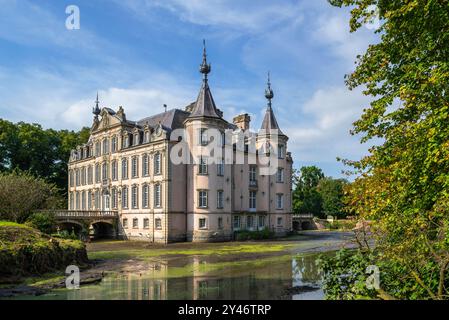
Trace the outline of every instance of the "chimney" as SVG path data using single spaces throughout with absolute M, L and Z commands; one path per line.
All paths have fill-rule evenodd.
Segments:
M 246 113 L 237 116 L 233 118 L 233 123 L 239 128 L 245 131 L 249 129 L 250 119 L 251 121 L 250 116 Z

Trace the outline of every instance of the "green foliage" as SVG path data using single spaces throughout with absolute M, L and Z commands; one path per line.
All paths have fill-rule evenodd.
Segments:
M 321 169 L 315 166 L 308 167 L 302 167 L 299 172 L 294 172 L 294 178 L 295 188 L 293 192 L 293 209 L 295 213 L 308 214 L 312 213 L 316 216 L 323 218 L 329 215 L 340 217 L 345 217 L 346 215 L 344 208 L 343 199 L 344 193 L 343 188 L 347 183 L 347 181 L 343 179 L 334 179 L 329 177 L 325 177 Z
M 81 241 L 67 240 L 56 240 L 47 235 L 43 234 L 37 230 L 28 226 L 19 224 L 13 224 L 9 222 L 0 222 L 0 275 L 13 275 L 20 276 L 32 274 L 42 274 L 46 272 L 58 270 L 64 268 L 68 265 L 74 263 L 81 266 L 88 262 L 86 249 L 84 245 Z
M 31 214 L 28 218 L 26 224 L 37 229 L 46 234 L 51 234 L 54 229 L 54 227 L 56 224 L 55 218 L 53 213 L 48 212 L 38 212 Z
M 43 179 L 37 178 L 26 172 L 15 171 L 8 173 L 9 172 L 0 173 L 0 219 L 20 222 L 24 222 L 34 210 L 41 209 L 51 209 L 63 206 L 65 202 L 61 197 L 58 189 L 55 185 L 48 183 Z
M 320 180 L 324 178 L 322 170 L 315 166 L 310 166 L 308 167 L 301 167 L 299 174 L 296 172 L 294 178 L 295 188 L 293 192 L 293 209 L 295 213 L 309 214 L 313 214 L 317 216 L 322 216 L 322 199 L 317 189 Z
M 320 180 L 318 185 L 317 190 L 321 197 L 322 201 L 323 212 L 327 216 L 329 215 L 340 218 L 344 218 L 346 215 L 345 209 L 345 205 L 343 201 L 344 193 L 344 186 L 348 184 L 347 180 L 341 179 L 324 178 Z
M 73 229 L 70 233 L 68 230 L 63 230 L 61 231 L 57 232 L 59 233 L 52 234 L 53 237 L 58 238 L 65 239 L 78 240 L 79 238 L 75 233 Z
M 350 90 L 361 85 L 365 89 L 364 93 L 372 98 L 370 105 L 366 106 L 360 119 L 354 123 L 353 134 L 359 134 L 364 142 L 373 140 L 380 144 L 371 148 L 368 155 L 359 161 L 344 161 L 351 165 L 358 176 L 348 189 L 348 209 L 364 218 L 373 220 L 372 229 L 377 241 L 377 249 L 390 267 L 385 274 L 400 271 L 402 282 L 395 282 L 397 287 L 387 287 L 393 293 L 400 292 L 402 288 L 415 288 L 414 292 L 424 292 L 425 295 L 404 293 L 399 296 L 407 298 L 417 298 L 448 299 L 449 287 L 446 281 L 449 268 L 449 125 L 449 4 L 447 0 L 331 0 L 334 5 L 351 7 L 350 31 L 354 32 L 373 17 L 375 10 L 368 9 L 370 5 L 377 6 L 381 25 L 377 32 L 380 39 L 378 43 L 370 45 L 364 55 L 358 57 L 355 71 L 345 79 Z
M 244 230 L 236 232 L 235 235 L 235 240 L 239 241 L 254 240 L 270 239 L 274 237 L 274 232 L 271 231 L 267 228 L 263 228 L 265 229 L 254 231 Z
M 64 130 L 57 131 L 52 129 L 43 129 L 40 125 L 21 122 L 15 124 L 6 120 L 0 119 L 0 172 L 10 172 L 16 169 L 23 171 L 27 171 L 36 176 L 44 178 L 50 182 L 56 184 L 61 191 L 66 191 L 67 187 L 67 165 L 71 149 L 75 148 L 78 145 L 87 142 L 90 132 L 88 128 L 84 128 L 79 132 Z

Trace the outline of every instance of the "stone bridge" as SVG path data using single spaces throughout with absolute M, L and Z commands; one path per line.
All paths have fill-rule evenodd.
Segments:
M 313 230 L 317 229 L 317 227 L 314 220 L 314 215 L 312 214 L 293 214 L 292 219 L 292 226 L 294 231 L 309 230 Z
M 53 213 L 57 224 L 58 228 L 70 231 L 74 230 L 78 234 L 82 234 L 89 235 L 90 238 L 116 238 L 118 233 L 118 211 L 87 210 L 46 210 L 43 212 L 49 212 Z

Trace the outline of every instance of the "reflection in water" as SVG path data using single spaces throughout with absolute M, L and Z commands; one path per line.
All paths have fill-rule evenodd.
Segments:
M 212 299 L 228 299 L 232 300 L 245 299 L 253 300 L 266 299 L 323 299 L 323 291 L 319 289 L 321 282 L 321 277 L 316 263 L 317 255 L 299 255 L 294 257 L 290 256 L 234 262 L 210 262 L 204 257 L 194 257 L 184 258 L 182 262 L 175 260 L 149 263 L 146 272 L 141 274 L 107 275 L 99 285 L 82 286 L 80 290 L 63 290 L 55 291 L 51 296 L 47 295 L 47 298 L 78 299 L 162 300 L 169 299 L 203 300 Z

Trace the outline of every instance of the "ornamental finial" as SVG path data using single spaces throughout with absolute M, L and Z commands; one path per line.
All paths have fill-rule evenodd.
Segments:
M 204 81 L 207 81 L 207 75 L 210 73 L 211 69 L 211 65 L 207 63 L 206 43 L 204 39 L 203 38 L 203 60 L 201 65 L 200 66 L 200 72 L 201 74 L 202 72 Z
M 94 117 L 98 117 L 98 116 L 101 112 L 101 111 L 99 107 L 99 103 L 98 92 L 97 90 L 97 94 L 95 102 L 95 106 L 92 111 L 92 113 L 96 116 Z
M 271 87 L 270 76 L 270 72 L 268 72 L 268 74 L 267 89 L 265 91 L 265 96 L 268 101 L 269 106 L 271 107 L 271 100 L 273 99 L 274 95 L 273 91 Z

